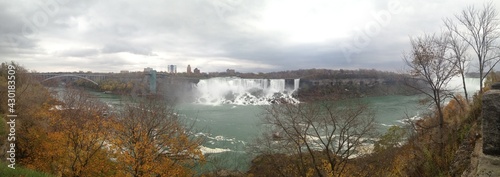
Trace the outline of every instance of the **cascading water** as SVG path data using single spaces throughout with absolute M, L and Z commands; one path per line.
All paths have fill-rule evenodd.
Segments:
M 299 88 L 300 79 L 294 79 L 294 91 L 298 90 Z
M 285 79 L 245 79 L 234 77 L 217 77 L 219 78 L 201 79 L 195 87 L 198 93 L 196 103 L 216 105 L 223 104 L 252 105 L 263 105 L 286 102 L 289 103 L 299 103 L 297 99 L 293 98 L 292 94 L 299 88 L 299 79 L 293 80 L 293 87 L 287 89 Z

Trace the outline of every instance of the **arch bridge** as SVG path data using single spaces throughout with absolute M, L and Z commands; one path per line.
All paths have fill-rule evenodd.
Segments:
M 96 74 L 88 73 L 90 74 L 71 73 L 34 73 L 33 76 L 34 76 L 40 80 L 42 80 L 39 82 L 44 82 L 50 80 L 58 78 L 69 77 L 71 77 L 83 79 L 88 81 L 96 85 L 100 85 L 96 82 L 98 81 L 106 79 L 108 76 L 106 75 L 100 74 Z

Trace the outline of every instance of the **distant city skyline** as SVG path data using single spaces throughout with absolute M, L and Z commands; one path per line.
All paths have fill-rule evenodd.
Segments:
M 176 65 L 178 71 L 184 72 L 188 65 L 204 72 L 225 72 L 228 68 L 241 72 L 266 72 L 315 68 L 328 69 L 373 69 L 391 71 L 400 71 L 405 67 L 402 58 L 403 52 L 408 51 L 410 46 L 409 37 L 441 32 L 444 18 L 451 18 L 469 5 L 474 5 L 479 8 L 487 1 L 463 0 L 457 1 L 453 0 L 435 1 L 431 0 L 415 1 L 391 0 L 372 1 L 360 0 L 348 1 L 336 0 L 294 1 L 279 0 L 271 1 L 220 0 L 216 1 L 190 0 L 182 1 L 169 0 L 165 1 L 155 0 L 145 2 L 136 0 L 123 2 L 114 0 L 106 1 L 90 0 L 86 1 L 50 0 L 45 1 L 24 0 L 20 1 L 1 1 L 0 6 L 7 10 L 0 11 L 0 61 L 16 61 L 28 69 L 40 72 L 62 72 L 85 71 L 101 72 L 140 71 L 148 67 L 167 72 L 169 65 Z M 500 3 L 493 2 L 496 9 L 500 12 Z

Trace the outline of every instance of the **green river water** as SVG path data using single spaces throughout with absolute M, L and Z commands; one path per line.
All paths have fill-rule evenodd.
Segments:
M 199 171 L 206 171 L 223 168 L 224 169 L 244 171 L 248 169 L 252 158 L 247 151 L 246 147 L 257 136 L 261 134 L 260 126 L 263 110 L 263 105 L 240 105 L 228 104 L 210 105 L 191 103 L 184 103 L 176 106 L 178 112 L 182 119 L 188 122 L 195 122 L 194 131 L 195 135 L 203 137 L 205 140 L 200 148 L 204 153 L 208 161 Z M 422 95 L 405 96 L 401 95 L 392 95 L 388 96 L 383 96 L 360 98 L 363 102 L 368 103 L 375 112 L 375 116 L 380 133 L 384 133 L 386 129 L 392 125 L 403 125 L 402 121 L 407 115 L 413 118 L 418 118 L 421 114 L 429 111 L 428 107 L 419 105 L 418 102 Z M 99 92 L 89 91 L 102 101 L 113 107 L 119 107 L 123 104 L 126 97 L 112 94 L 106 94 Z M 474 92 L 475 88 L 468 90 Z
M 203 171 L 220 168 L 244 171 L 248 169 L 252 157 L 246 151 L 247 146 L 257 136 L 261 134 L 260 124 L 264 107 L 261 105 L 235 105 L 229 104 L 215 105 L 207 105 L 191 103 L 184 103 L 176 106 L 178 113 L 186 122 L 195 122 L 194 126 L 196 135 L 203 137 L 205 140 L 201 148 L 207 158 L 210 162 L 205 166 Z M 390 96 L 382 96 L 361 98 L 361 101 L 368 103 L 375 112 L 376 119 L 380 131 L 383 132 L 391 125 L 402 125 L 401 120 L 405 118 L 406 113 L 411 116 L 417 116 L 428 108 L 418 105 L 419 96 L 412 96 L 392 95 Z M 90 92 L 102 101 L 114 107 L 120 107 L 124 102 L 123 96 L 108 94 L 97 92 Z

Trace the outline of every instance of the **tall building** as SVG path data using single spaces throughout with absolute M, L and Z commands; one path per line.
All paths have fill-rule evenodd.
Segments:
M 190 74 L 192 73 L 191 66 L 189 64 L 187 67 L 187 73 Z
M 168 65 L 168 73 L 177 73 L 177 69 L 176 65 Z
M 197 68 L 194 69 L 194 74 L 200 74 L 200 70 Z

